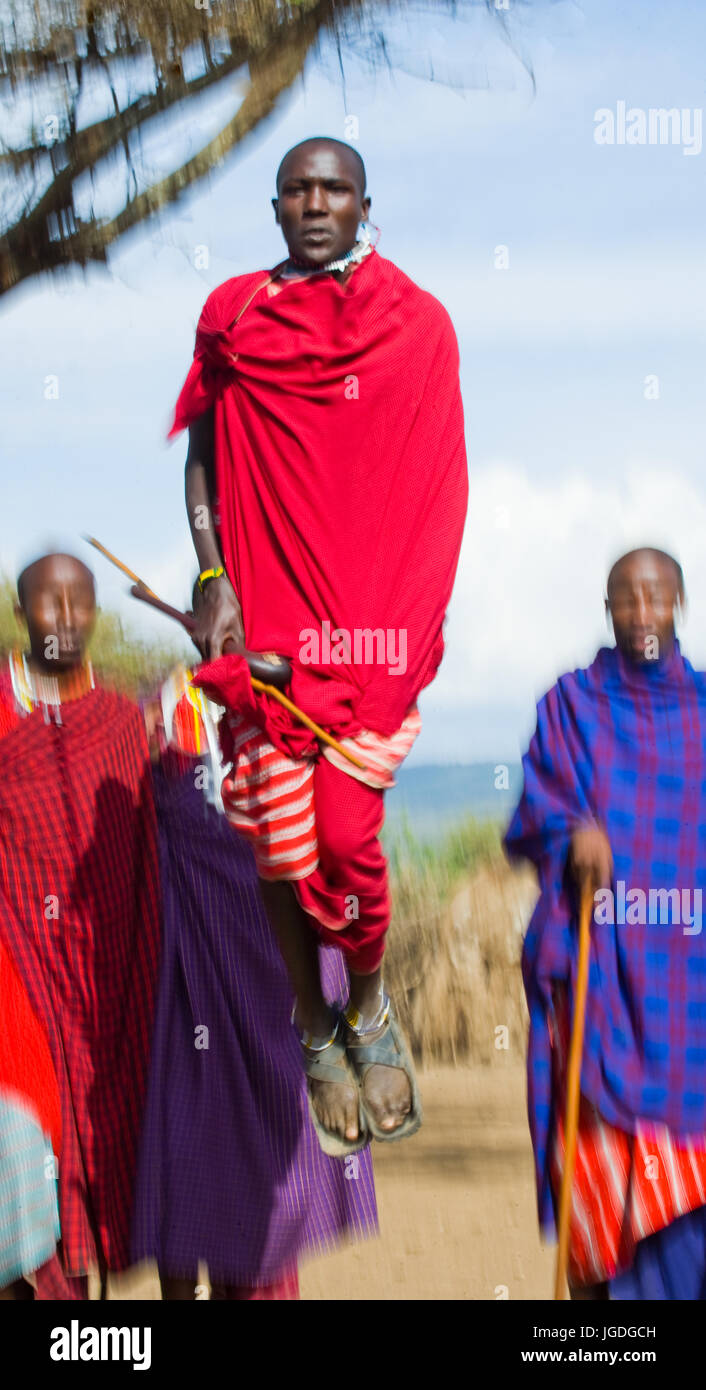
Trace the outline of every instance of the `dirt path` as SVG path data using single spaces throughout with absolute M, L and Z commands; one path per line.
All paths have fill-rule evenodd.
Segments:
M 552 1287 L 553 1251 L 540 1246 L 535 1211 L 531 1153 L 525 1110 L 524 1071 L 500 1057 L 494 1066 L 425 1071 L 421 1078 L 426 1121 L 416 1137 L 399 1145 L 374 1145 L 381 1237 L 305 1263 L 301 1275 L 302 1298 L 309 1300 L 497 1299 L 505 1286 L 509 1299 L 550 1299 Z M 158 1284 L 145 1271 L 113 1282 L 112 1298 L 159 1298 Z
M 307 1299 L 497 1299 L 504 1285 L 510 1299 L 548 1299 L 552 1294 L 553 1251 L 540 1245 L 536 1220 L 531 1150 L 525 1113 L 525 1070 L 506 1066 L 429 1070 L 421 1076 L 426 1121 L 416 1137 L 398 1146 L 374 1146 L 381 1238 L 308 1264 L 302 1272 L 302 1296 Z

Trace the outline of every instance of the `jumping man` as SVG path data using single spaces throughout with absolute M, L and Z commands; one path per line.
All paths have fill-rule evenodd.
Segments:
M 201 653 L 212 660 L 198 678 L 208 695 L 228 708 L 225 749 L 234 766 L 222 789 L 226 813 L 253 845 L 268 912 L 290 973 L 315 1125 L 327 1153 L 349 1153 L 370 1139 L 402 1138 L 419 1127 L 421 1111 L 412 1065 L 382 984 L 382 962 L 390 912 L 386 864 L 378 838 L 384 818 L 383 794 L 419 731 L 418 696 L 435 675 L 443 654 L 442 627 L 454 580 L 466 511 L 467 481 L 456 340 L 448 316 L 438 302 L 375 252 L 370 240 L 364 166 L 357 151 L 332 139 L 316 138 L 294 147 L 280 164 L 274 208 L 289 254 L 273 271 L 238 276 L 211 293 L 200 318 L 193 364 L 178 403 L 173 432 L 191 427 L 186 476 L 187 505 L 205 598 L 196 634 Z M 222 657 L 225 645 L 285 656 L 293 668 L 289 697 L 358 759 L 358 767 L 323 745 L 265 694 L 253 693 L 242 656 Z M 317 935 L 346 952 L 351 996 L 343 1017 L 327 1004 L 319 980 Z

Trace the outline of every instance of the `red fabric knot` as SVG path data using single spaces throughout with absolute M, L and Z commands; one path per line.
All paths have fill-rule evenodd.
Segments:
M 315 755 L 318 750 L 316 737 L 290 713 L 268 694 L 253 689 L 249 669 L 244 655 L 229 653 L 199 667 L 192 680 L 192 685 L 203 690 L 212 701 L 225 707 L 227 716 L 234 714 L 266 731 L 275 747 L 290 757 L 299 758 Z M 227 719 L 221 723 L 220 735 L 224 756 L 232 762 L 232 752 Z

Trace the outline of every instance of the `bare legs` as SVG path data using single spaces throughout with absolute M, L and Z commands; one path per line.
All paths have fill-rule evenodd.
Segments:
M 210 1301 L 272 1301 L 295 1300 L 299 1298 L 298 1270 L 294 1269 L 273 1283 L 259 1286 L 225 1284 L 211 1281 Z M 206 1293 L 204 1286 L 198 1284 L 196 1278 L 188 1279 L 171 1277 L 159 1270 L 163 1301 L 196 1301 L 200 1292 Z
M 196 1279 L 175 1278 L 165 1275 L 160 1270 L 160 1281 L 163 1301 L 195 1301 Z
M 332 1028 L 332 1012 L 322 992 L 319 968 L 317 936 L 312 923 L 299 905 L 290 882 L 268 882 L 261 879 L 260 886 L 268 917 L 275 933 L 296 997 L 296 1023 L 301 1031 L 320 1037 L 329 1035 Z
M 319 969 L 317 937 L 313 922 L 300 906 L 291 883 L 261 881 L 261 889 L 269 920 L 275 932 L 297 999 L 295 1021 L 301 1033 L 312 1035 L 318 1045 L 331 1035 L 333 1024 L 332 1012 L 323 995 Z M 411 1092 L 408 1079 L 402 1071 L 385 1066 L 373 1066 L 365 1078 L 365 1099 L 381 1128 L 392 1131 L 402 1123 L 411 1106 Z M 313 1080 L 309 1082 L 312 1101 L 318 1117 L 326 1128 L 351 1140 L 358 1138 L 358 1104 L 356 1091 L 351 1084 Z M 380 968 L 367 976 L 350 972 L 350 1002 L 361 1016 L 363 1028 L 366 1020 L 374 1020 L 380 1008 L 382 972 Z M 377 1029 L 368 1040 L 373 1041 L 383 1029 Z
M 317 1046 L 330 1037 L 334 1026 L 333 1014 L 323 995 L 320 978 L 317 937 L 313 926 L 299 905 L 290 882 L 261 882 L 262 895 L 269 919 L 277 938 L 296 998 L 295 1022 L 302 1035 L 311 1034 Z M 321 1122 L 328 1130 L 353 1141 L 358 1138 L 358 1096 L 353 1084 L 311 1080 L 309 1084 L 312 1103 Z
M 596 1301 L 609 1300 L 609 1287 L 607 1281 L 599 1284 L 569 1287 L 570 1299 L 573 1301 Z

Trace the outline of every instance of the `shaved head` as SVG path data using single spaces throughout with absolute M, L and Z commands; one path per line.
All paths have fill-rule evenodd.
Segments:
M 365 194 L 366 188 L 366 172 L 363 160 L 355 148 L 343 142 L 331 137 L 320 136 L 310 138 L 297 144 L 286 153 L 281 161 L 277 171 L 276 180 L 277 193 L 279 194 L 282 181 L 288 172 L 291 165 L 299 154 L 306 154 L 320 149 L 331 148 L 348 166 L 357 183 L 361 201 Z
M 653 547 L 642 547 L 631 551 L 620 557 L 612 567 L 608 576 L 606 608 L 612 620 L 617 648 L 632 662 L 641 663 L 666 656 L 673 648 L 675 640 L 675 614 L 685 598 L 683 573 L 680 565 L 672 555 Z
M 63 553 L 53 553 L 41 557 L 24 567 L 17 579 L 17 591 L 20 604 L 23 608 L 30 592 L 35 587 L 47 582 L 47 576 L 61 570 L 83 577 L 95 593 L 94 575 L 85 563 L 75 556 Z
M 607 583 L 608 598 L 625 568 L 641 557 L 652 560 L 661 566 L 666 566 L 671 569 L 675 580 L 678 596 L 683 599 L 685 591 L 683 571 L 681 566 L 671 554 L 660 549 L 652 547 L 640 547 L 626 553 L 614 563 L 609 573 Z
M 323 268 L 348 254 L 355 245 L 360 224 L 367 220 L 370 202 L 365 192 L 365 169 L 358 151 L 343 142 L 327 137 L 315 137 L 295 145 L 284 157 L 277 172 L 277 195 L 273 200 L 275 217 L 283 233 L 292 263 L 314 269 Z
M 54 674 L 60 674 L 81 664 L 96 618 L 96 596 L 92 571 L 77 557 L 63 553 L 53 553 L 41 557 L 25 567 L 17 579 L 18 603 L 15 614 L 26 627 L 29 638 L 30 655 L 35 668 Z

